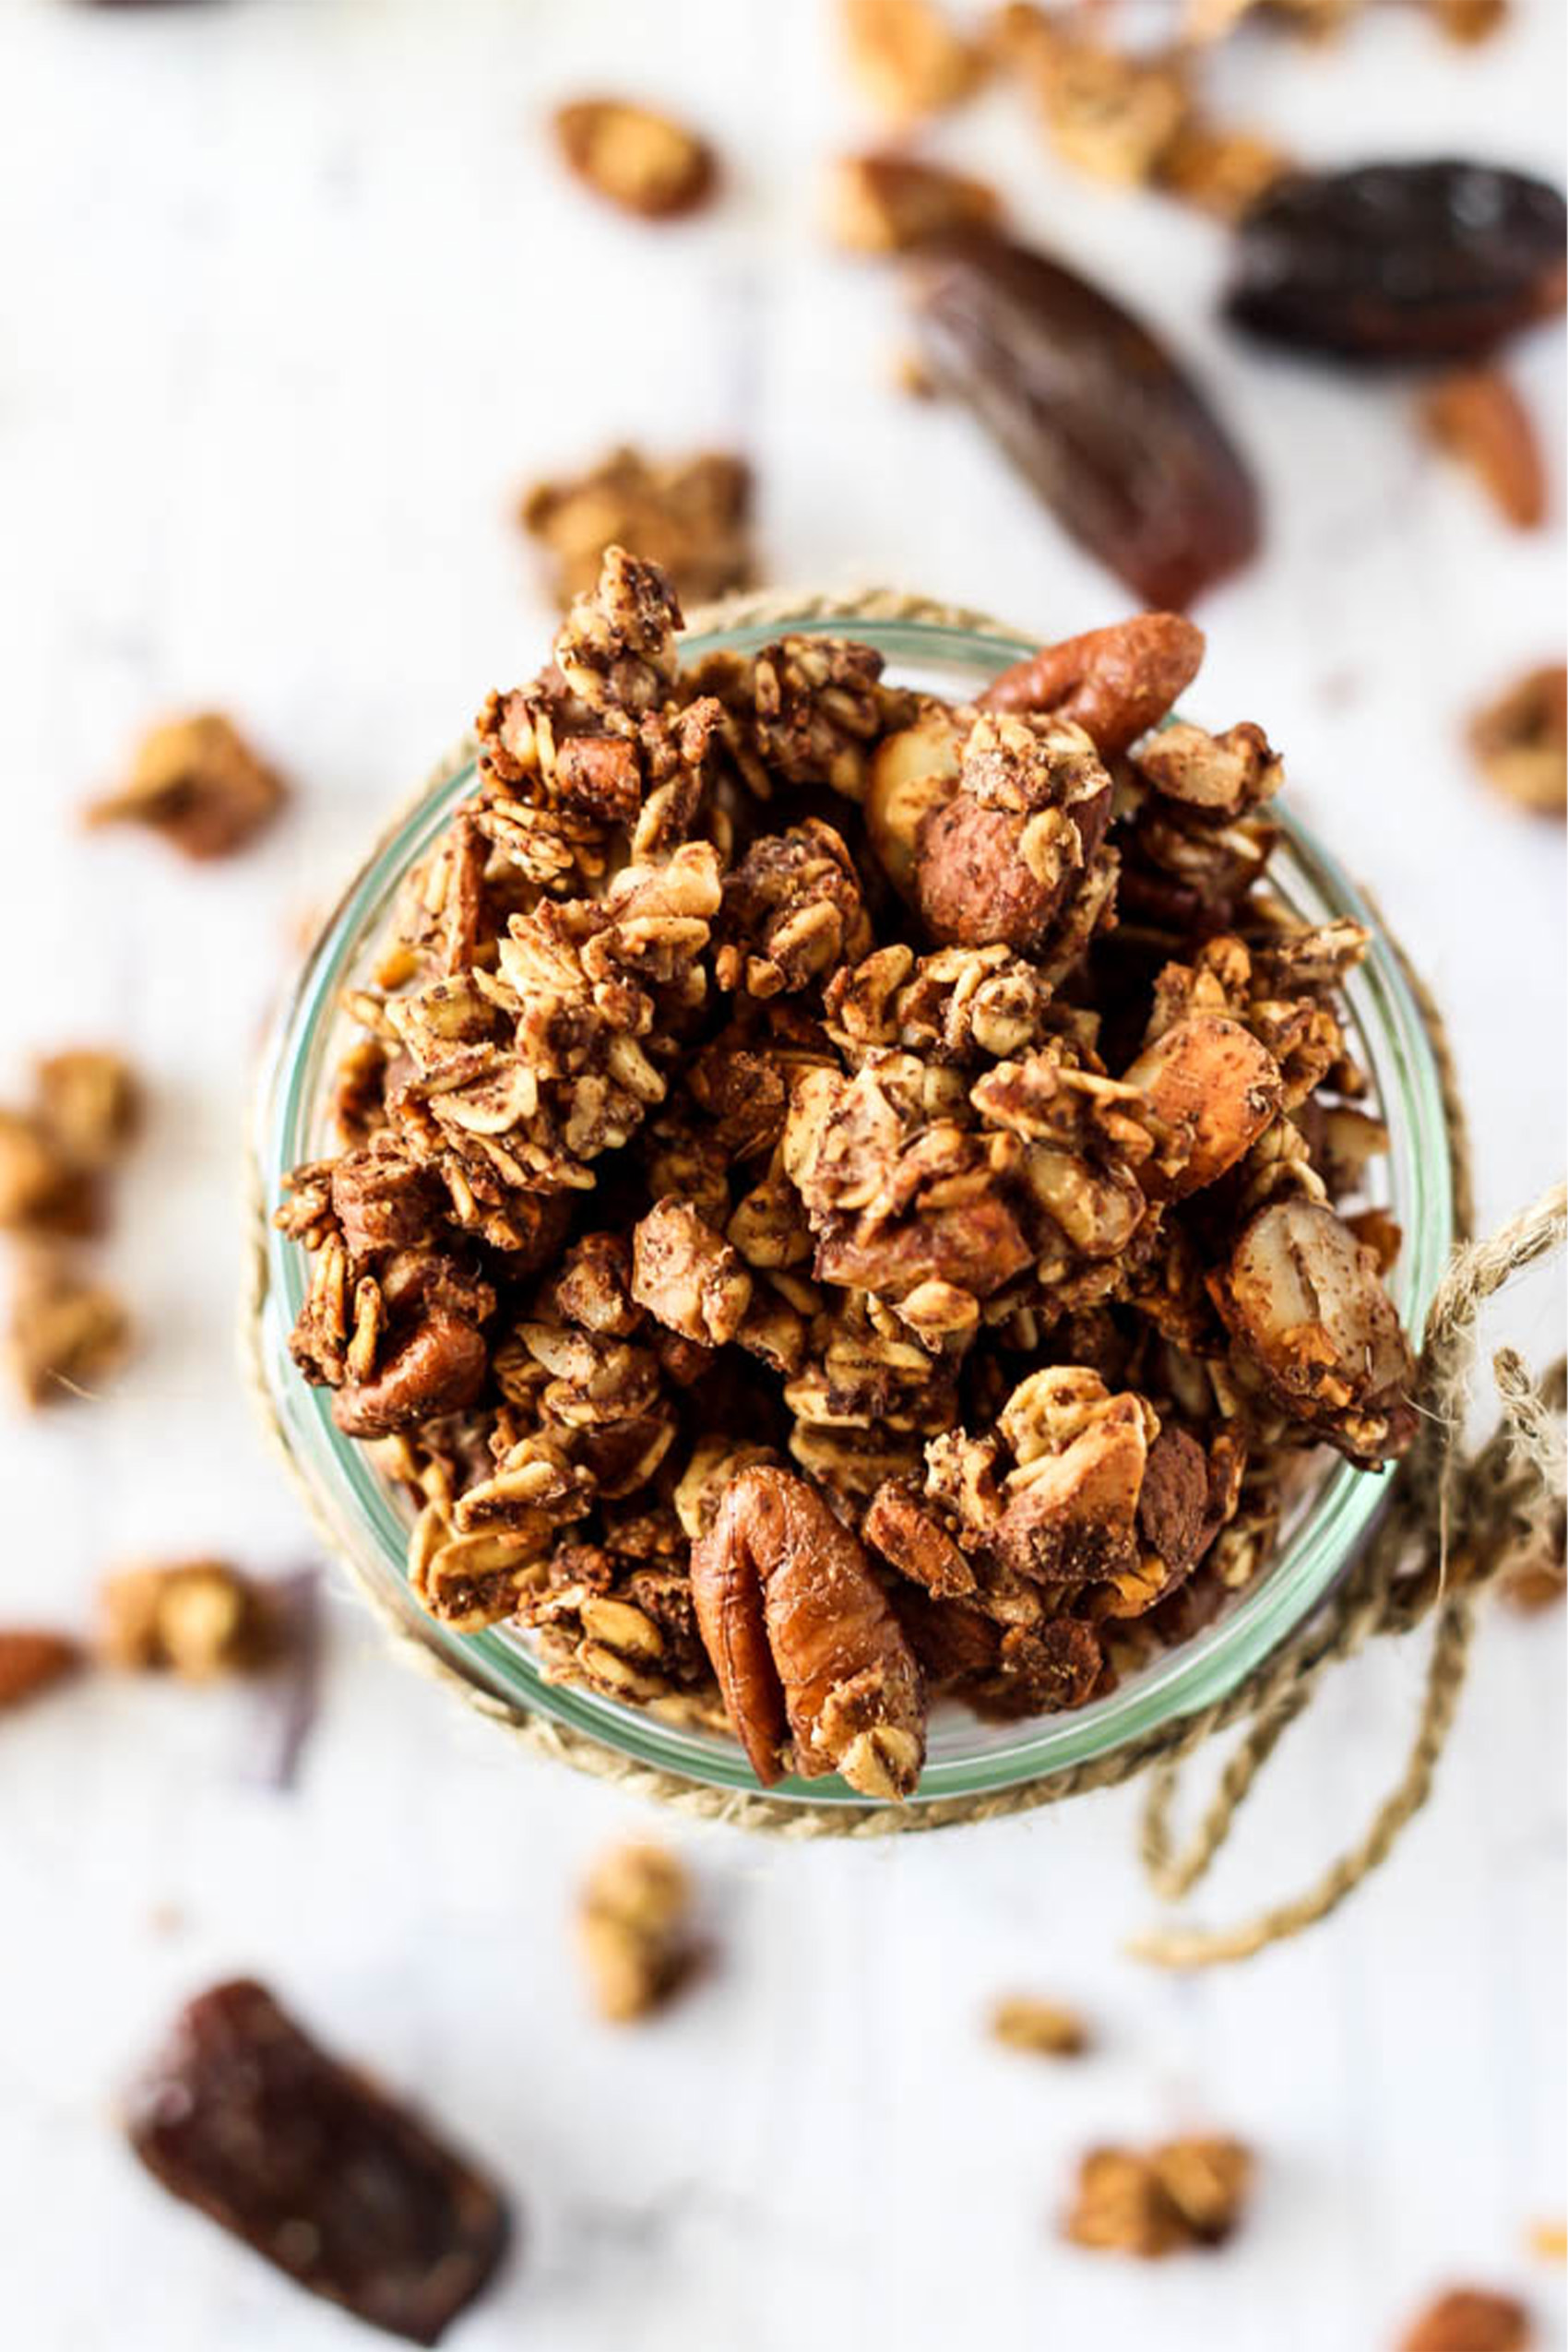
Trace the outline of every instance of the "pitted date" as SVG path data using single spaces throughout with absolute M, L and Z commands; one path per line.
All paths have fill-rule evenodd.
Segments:
M 1241 222 L 1226 310 L 1230 320 L 1264 338 L 1360 361 L 1459 359 L 1484 354 L 1518 330 L 1563 308 L 1565 208 L 1558 189 L 1516 172 L 1470 161 L 1374 164 L 1336 173 L 1290 175 L 1271 186 Z
M 918 281 L 917 315 L 928 364 L 940 384 L 965 399 L 1067 531 L 1150 605 L 1179 609 L 1249 561 L 1258 546 L 1258 495 L 1246 464 L 1195 386 L 1154 335 L 1099 290 L 1051 258 L 992 236 L 956 237 L 922 268 Z
M 182 2011 L 168 2044 L 131 2095 L 127 2134 L 143 2165 L 173 2194 L 195 2205 L 307 2289 L 415 2344 L 433 2346 L 490 2278 L 505 2243 L 508 2215 L 497 2192 L 410 2113 L 320 2050 L 258 1983 L 238 1979 L 209 1990 Z

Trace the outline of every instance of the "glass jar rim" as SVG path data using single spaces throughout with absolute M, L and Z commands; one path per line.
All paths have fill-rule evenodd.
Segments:
M 518 1643 L 495 1629 L 460 1635 L 428 1616 L 408 1592 L 403 1562 L 407 1526 L 362 1445 L 336 1430 L 327 1392 L 306 1385 L 291 1362 L 286 1343 L 305 1289 L 303 1253 L 267 1222 L 256 1352 L 273 1419 L 335 1546 L 374 1577 L 410 1631 L 479 1689 L 529 1713 L 544 1715 L 629 1759 L 691 1781 L 754 1795 L 759 1787 L 738 1744 L 546 1677 Z M 913 1804 L 977 1795 L 1039 1780 L 1134 1742 L 1225 1696 L 1308 1617 L 1334 1583 L 1384 1505 L 1385 1479 L 1337 1462 L 1262 1576 L 1203 1631 L 1160 1655 L 1111 1693 L 1077 1710 L 1025 1721 L 1006 1745 L 928 1764 Z M 1345 992 L 1388 1118 L 1390 1185 L 1405 1243 L 1389 1285 L 1407 1329 L 1419 1334 L 1455 1237 L 1450 1147 L 1442 1082 L 1427 1028 L 1400 956 L 1373 906 L 1298 818 L 1279 811 L 1290 885 L 1280 894 L 1366 926 L 1372 944 Z M 395 888 L 469 787 L 474 766 L 466 754 L 453 756 L 386 830 L 328 917 L 272 1030 L 257 1091 L 252 1146 L 267 1218 L 286 1171 L 311 1156 L 311 1123 L 319 1115 L 322 1053 L 352 967 L 376 937 Z M 683 661 L 719 650 L 751 651 L 780 635 L 854 635 L 895 666 L 992 673 L 1036 650 L 1039 642 L 1004 632 L 919 620 L 891 621 L 845 612 L 731 626 L 683 640 Z M 784 1803 L 863 1805 L 866 1800 L 831 1777 L 781 1782 L 766 1793 Z

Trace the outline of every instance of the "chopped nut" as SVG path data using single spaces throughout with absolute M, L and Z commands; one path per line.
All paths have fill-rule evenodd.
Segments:
M 875 255 L 905 252 L 959 229 L 987 229 L 1000 222 L 1003 206 L 992 185 L 911 156 L 896 153 L 871 153 L 841 159 L 833 168 L 828 193 L 828 228 L 834 242 L 847 251 Z
M 195 1681 L 254 1669 L 270 1661 L 277 1626 L 264 1589 L 224 1562 L 204 1560 L 126 1571 L 106 1581 L 100 1591 L 102 1654 L 110 1665 L 134 1670 L 170 1670 L 182 1679 Z
M 1193 2136 L 1169 2142 L 1145 2155 L 1124 2148 L 1092 2149 L 1082 2160 L 1075 2202 L 1063 2223 L 1063 2234 L 1074 2242 L 1089 2249 L 1156 2259 L 1197 2246 L 1217 2246 L 1231 2234 L 1241 2217 L 1253 2169 L 1251 2155 L 1240 2143 L 1228 2138 Z
M 950 26 L 934 0 L 841 0 L 841 21 L 849 61 L 856 77 L 872 101 L 896 120 L 909 123 L 949 108 L 972 93 L 983 73 L 982 55 Z
M 41 1693 L 75 1672 L 81 1661 L 80 1646 L 70 1637 L 47 1630 L 0 1628 L 0 1714 Z
M 709 202 L 718 183 L 717 160 L 711 148 L 693 132 L 669 117 L 620 99 L 574 101 L 555 110 L 552 127 L 562 156 L 578 179 L 620 209 L 645 220 L 664 220 L 691 213 Z
M 129 822 L 160 833 L 185 856 L 197 861 L 230 856 L 245 847 L 276 814 L 287 795 L 280 777 L 263 762 L 226 716 L 206 712 L 160 725 L 141 741 L 126 786 L 89 805 L 85 815 L 89 827 Z
M 1083 2016 L 1075 2010 L 1030 1996 L 1014 1996 L 1000 2001 L 992 2011 L 991 2027 L 993 2037 L 1009 2048 L 1052 2059 L 1081 2056 L 1090 2046 L 1090 2035 Z
M 1512 385 L 1495 369 L 1462 370 L 1441 379 L 1422 397 L 1420 421 L 1430 439 L 1471 469 L 1504 519 L 1522 530 L 1538 528 L 1546 517 L 1547 484 L 1541 450 L 1529 413 Z
M 659 1846 L 634 1845 L 614 1848 L 601 1857 L 585 1884 L 578 1917 L 579 1941 L 597 2006 L 607 2021 L 620 2023 L 636 2021 L 667 2002 L 691 1978 L 697 1955 L 691 1933 L 692 1888 L 686 1871 L 674 1855 Z
M 131 1325 L 120 1300 L 108 1287 L 76 1273 L 54 1253 L 42 1249 L 31 1252 L 19 1269 L 11 1303 L 9 1342 L 13 1369 L 26 1403 L 36 1408 L 71 1396 L 90 1396 L 118 1370 L 131 1350 Z
M 1568 667 L 1554 663 L 1530 672 L 1476 716 L 1469 728 L 1469 747 L 1486 780 L 1507 799 L 1530 811 L 1561 818 L 1568 809 Z
M 623 445 L 581 475 L 536 484 L 521 503 L 522 526 L 550 554 L 554 594 L 564 608 L 578 595 L 592 592 L 606 548 L 613 544 L 634 547 L 668 571 L 681 597 L 698 603 L 751 584 L 756 571 L 751 534 L 752 481 L 745 460 L 730 453 L 707 452 L 676 462 L 656 459 Z
M 1513 2297 L 1484 2289 L 1459 2287 L 1440 2296 L 1419 2316 L 1400 2340 L 1400 2352 L 1527 2352 L 1535 2337 L 1526 2308 Z

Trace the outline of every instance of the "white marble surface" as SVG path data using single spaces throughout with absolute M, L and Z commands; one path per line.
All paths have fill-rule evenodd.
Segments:
M 5 1065 L 67 1036 L 119 1038 L 148 1065 L 156 1105 L 109 1255 L 146 1319 L 147 1348 L 108 1402 L 5 1431 L 4 1610 L 86 1622 L 94 1578 L 117 1558 L 208 1546 L 281 1567 L 310 1550 L 230 1367 L 241 1249 L 235 1145 L 253 1046 L 304 909 L 328 897 L 368 830 L 493 683 L 532 666 L 547 620 L 507 512 L 517 481 L 624 432 L 674 445 L 734 437 L 755 456 L 777 577 L 901 580 L 1053 630 L 1114 613 L 1123 595 L 1028 505 L 964 420 L 891 398 L 892 291 L 818 249 L 811 220 L 818 160 L 861 125 L 808 0 L 255 0 L 148 10 L 0 0 L 0 202 L 8 288 L 0 352 L 0 770 L 8 802 Z M 1490 1621 L 1436 1800 L 1374 1885 L 1311 1941 L 1208 1980 L 1160 1980 L 1120 1954 L 1145 1918 L 1126 1793 L 958 1836 L 787 1849 L 687 1831 L 723 1962 L 707 1989 L 647 2034 L 619 2038 L 586 2018 L 564 1925 L 574 1877 L 601 1838 L 659 1826 L 605 1788 L 533 1765 L 388 1659 L 349 1600 L 333 1604 L 326 1710 L 295 1795 L 252 1786 L 233 1699 L 101 1682 L 6 1725 L 0 1764 L 0 2339 L 22 2352 L 338 2352 L 355 2337 L 144 2182 L 112 2130 L 113 2089 L 184 1991 L 237 1967 L 265 1973 L 335 2043 L 425 2094 L 517 2187 L 522 2254 L 456 2340 L 469 2352 L 793 2347 L 1100 2345 L 1123 2352 L 1372 2352 L 1435 2283 L 1472 2275 L 1527 2289 L 1546 2345 L 1560 2344 L 1562 2278 L 1525 2254 L 1525 2227 L 1564 2205 L 1562 1624 Z M 1489 802 L 1455 750 L 1460 716 L 1520 663 L 1561 648 L 1562 533 L 1514 538 L 1412 439 L 1402 393 L 1242 353 L 1210 324 L 1222 241 L 1203 220 L 1067 179 L 1000 97 L 943 129 L 939 147 L 1004 177 L 1023 220 L 1129 292 L 1197 359 L 1256 457 L 1270 502 L 1267 560 L 1204 608 L 1212 647 L 1199 715 L 1262 715 L 1289 754 L 1297 801 L 1380 893 L 1448 1004 L 1476 1123 L 1482 1215 L 1495 1218 L 1551 1178 L 1562 1160 L 1562 839 Z M 1251 44 L 1225 68 L 1238 94 L 1314 158 L 1471 149 L 1559 171 L 1563 17 L 1553 0 L 1518 0 L 1508 38 L 1461 56 L 1393 6 L 1335 53 Z M 79 844 L 69 814 L 148 716 L 187 699 L 232 705 L 301 781 L 291 818 L 254 858 L 196 876 L 136 839 Z M 1240 2130 L 1265 2158 L 1253 2222 L 1223 2257 L 1141 2271 L 1064 2251 L 1047 2226 L 1081 2144 L 1197 2120 Z M 1293 1734 L 1198 1912 L 1226 1918 L 1291 1885 L 1366 1815 L 1403 1742 L 1423 1660 L 1412 1647 L 1365 1660 Z M 617 223 L 562 186 L 538 136 L 548 99 L 608 82 L 677 100 L 723 140 L 736 181 L 712 220 L 659 237 Z M 984 2045 L 980 2012 L 1013 1985 L 1077 1999 L 1101 2024 L 1104 2053 L 1077 2070 L 1041 2071 Z M 1547 1280 L 1511 1302 L 1498 1328 L 1544 1356 L 1561 1328 L 1561 1292 Z M 1537 415 L 1561 432 L 1562 354 L 1548 332 L 1514 362 Z

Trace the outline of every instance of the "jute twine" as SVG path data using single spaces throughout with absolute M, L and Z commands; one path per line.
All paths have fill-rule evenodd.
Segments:
M 1568 1226 L 1568 1188 L 1557 1185 L 1485 1240 L 1461 1238 L 1427 1316 L 1414 1394 L 1421 1431 L 1408 1457 L 1388 1476 L 1386 1506 L 1325 1602 L 1259 1667 L 1218 1701 L 1106 1753 L 1004 1790 L 901 1807 L 829 1805 L 715 1788 L 631 1759 L 578 1729 L 534 1714 L 479 1685 L 421 1636 L 337 1542 L 283 1437 L 262 1370 L 261 1327 L 267 1292 L 266 1217 L 257 1171 L 254 1289 L 246 1306 L 246 1354 L 264 1419 L 318 1529 L 404 1660 L 440 1682 L 527 1748 L 691 1816 L 789 1839 L 869 1838 L 999 1820 L 1088 1792 L 1146 1778 L 1140 1850 L 1148 1883 L 1164 1900 L 1180 1901 L 1198 1884 L 1227 1841 L 1238 1812 L 1286 1730 L 1309 1706 L 1326 1673 L 1377 1636 L 1403 1636 L 1433 1620 L 1423 1693 L 1404 1768 L 1365 1830 L 1301 1893 L 1228 1930 L 1164 1924 L 1134 1939 L 1129 1949 L 1154 1964 L 1184 1970 L 1247 1957 L 1323 1919 L 1386 1859 L 1403 1829 L 1426 1802 L 1463 1687 L 1479 1594 L 1527 1548 L 1547 1543 L 1563 1491 L 1564 1363 L 1538 1383 L 1509 1349 L 1492 1360 L 1502 1419 L 1493 1435 L 1473 1455 L 1462 1443 L 1483 1306 L 1523 1269 L 1561 1250 Z M 844 596 L 808 591 L 731 598 L 692 617 L 696 631 L 820 618 L 921 622 L 1007 635 L 985 614 L 892 590 L 873 588 Z M 1468 1237 L 1473 1211 L 1467 1130 L 1445 1028 L 1431 997 L 1384 926 L 1430 1035 L 1446 1114 L 1458 1232 Z M 1242 1727 L 1185 1846 L 1176 1847 L 1170 1826 L 1182 1765 L 1218 1733 Z M 421 800 L 450 779 L 462 754 L 449 755 L 421 790 Z

